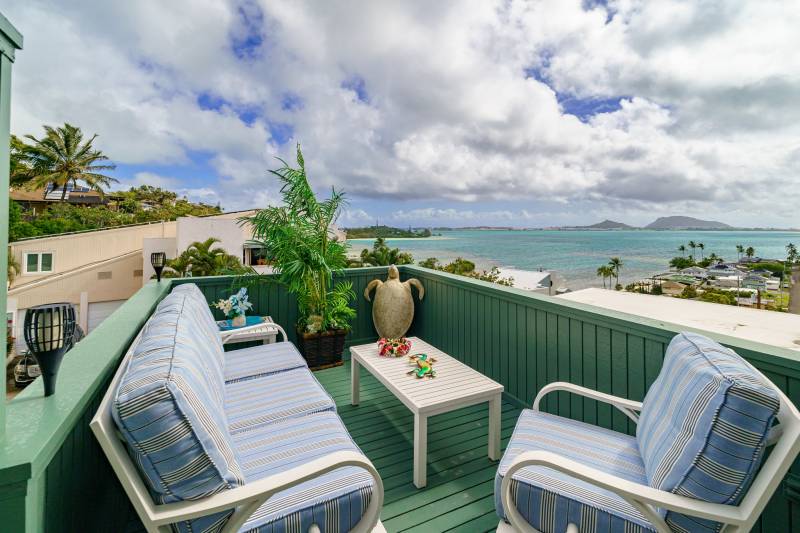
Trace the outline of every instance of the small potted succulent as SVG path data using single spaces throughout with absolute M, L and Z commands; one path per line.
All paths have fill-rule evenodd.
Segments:
M 349 305 L 355 298 L 352 283 L 333 279 L 347 267 L 346 243 L 338 240 L 330 229 L 338 217 L 345 202 L 344 194 L 333 189 L 329 198 L 318 200 L 307 179 L 302 153 L 298 144 L 297 151 L 297 168 L 292 168 L 282 159 L 283 167 L 269 171 L 281 181 L 283 205 L 267 207 L 250 216 L 241 218 L 240 223 L 248 225 L 253 229 L 253 241 L 266 249 L 278 280 L 297 298 L 299 315 L 297 326 L 298 348 L 312 369 L 341 364 L 345 338 L 351 328 L 350 322 L 356 317 L 356 311 Z
M 230 324 L 234 327 L 243 327 L 246 323 L 246 312 L 252 308 L 252 304 L 249 300 L 246 287 L 242 287 L 237 293 L 226 299 L 221 299 L 211 305 L 222 311 L 226 318 L 233 317 Z

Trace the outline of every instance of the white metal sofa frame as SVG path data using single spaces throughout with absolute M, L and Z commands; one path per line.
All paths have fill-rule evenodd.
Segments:
M 661 533 L 667 533 L 671 530 L 655 508 L 661 508 L 692 516 L 713 520 L 724 524 L 720 533 L 741 533 L 750 531 L 800 451 L 800 413 L 783 392 L 751 365 L 746 363 L 777 391 L 780 402 L 780 407 L 777 417 L 779 424 L 773 427 L 766 445 L 774 447 L 739 505 L 716 504 L 682 496 L 624 479 L 604 472 L 549 451 L 531 451 L 521 453 L 512 463 L 503 479 L 501 490 L 502 505 L 511 526 L 501 521 L 497 529 L 498 533 L 503 533 L 510 530 L 528 533 L 538 533 L 521 515 L 511 500 L 511 481 L 514 474 L 521 469 L 530 466 L 544 466 L 613 492 L 617 494 L 634 507 Z M 556 391 L 565 391 L 612 405 L 637 424 L 642 403 L 610 395 L 566 382 L 554 382 L 542 388 L 534 400 L 532 409 L 538 412 L 541 400 L 546 394 Z M 566 532 L 577 533 L 579 529 L 571 523 Z
M 365 456 L 351 451 L 339 451 L 286 471 L 202 499 L 165 504 L 158 504 L 154 502 L 136 467 L 128 455 L 123 438 L 112 419 L 111 406 L 116 389 L 135 347 L 141 337 L 141 331 L 124 357 L 100 404 L 97 412 L 91 421 L 90 426 L 148 533 L 167 533 L 172 531 L 168 525 L 221 511 L 236 508 L 221 533 L 236 533 L 250 516 L 274 494 L 336 469 L 348 466 L 356 466 L 364 469 L 373 477 L 374 487 L 369 505 L 356 527 L 351 530 L 355 533 L 380 532 L 385 531 L 379 519 L 384 497 L 382 479 L 373 465 Z M 224 344 L 230 338 L 229 332 L 220 332 Z M 286 342 L 286 333 L 278 324 L 269 323 L 278 328 Z M 312 526 L 308 533 L 314 533 L 319 530 Z M 262 327 L 266 324 L 259 324 L 250 328 Z M 241 332 L 249 328 L 242 328 L 234 331 Z

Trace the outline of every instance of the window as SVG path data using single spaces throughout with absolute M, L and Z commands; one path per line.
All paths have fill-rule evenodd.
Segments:
M 25 254 L 24 265 L 25 263 L 25 274 L 45 273 L 49 273 L 53 271 L 53 252 L 31 252 Z

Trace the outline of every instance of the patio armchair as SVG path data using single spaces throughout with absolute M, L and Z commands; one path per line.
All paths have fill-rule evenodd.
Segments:
M 678 532 L 746 532 L 751 529 L 800 451 L 800 414 L 784 393 L 736 353 L 705 337 L 691 333 L 680 333 L 669 344 L 661 372 L 642 402 L 632 401 L 564 382 L 550 383 L 539 392 L 531 409 L 522 413 L 498 469 L 495 484 L 496 509 L 501 520 L 496 531 L 542 532 L 637 531 Z M 542 397 L 554 391 L 564 391 L 609 404 L 637 423 L 636 437 L 539 411 Z M 768 446 L 772 451 L 762 465 L 762 459 Z

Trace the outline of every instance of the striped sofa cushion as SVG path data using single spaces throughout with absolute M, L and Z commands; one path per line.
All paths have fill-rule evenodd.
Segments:
M 535 466 L 521 469 L 512 478 L 511 495 L 518 511 L 532 527 L 545 533 L 563 533 L 570 522 L 575 524 L 581 532 L 609 532 L 632 533 L 656 530 L 633 506 L 616 494 L 548 468 Z M 553 452 L 616 476 L 638 483 L 646 484 L 646 476 L 635 438 L 627 435 L 577 421 L 542 412 L 523 410 L 499 466 L 495 479 L 495 504 L 497 513 L 502 520 L 507 518 L 501 502 L 501 484 L 512 462 L 523 452 L 540 450 Z
M 187 309 L 193 307 L 184 295 L 170 295 L 161 304 L 143 330 L 140 340 L 135 347 L 114 396 L 112 415 L 128 446 L 129 451 L 147 483 L 156 502 L 165 503 L 197 499 L 243 484 L 245 479 L 227 428 L 224 406 L 224 384 L 214 351 L 197 331 L 196 319 Z M 184 531 L 212 531 L 226 520 L 228 511 L 182 524 L 178 528 Z
M 281 372 L 258 378 L 226 384 L 226 393 L 225 410 L 229 425 L 229 430 L 232 434 L 250 430 L 256 427 L 294 417 L 322 411 L 335 411 L 335 403 L 309 370 L 305 367 Z
M 278 342 L 270 344 L 256 346 L 229 351 L 225 355 L 224 378 L 228 383 L 261 377 L 283 371 L 299 368 L 307 368 L 306 362 L 292 343 L 288 342 Z
M 241 530 L 268 533 L 295 531 L 308 531 L 309 525 L 317 523 L 322 533 L 346 532 L 353 528 L 366 510 L 372 495 L 373 481 L 368 472 L 357 467 L 344 467 L 275 494 L 253 514 Z M 233 436 L 248 483 L 295 467 L 337 451 L 360 451 L 349 435 L 337 414 L 332 412 L 323 412 L 284 420 Z
M 208 341 L 214 345 L 220 355 L 220 360 L 224 359 L 223 353 L 224 351 L 222 342 L 219 333 L 219 328 L 215 320 L 209 304 L 204 295 L 197 285 L 193 283 L 186 283 L 178 285 L 172 290 L 171 295 L 181 295 L 189 297 L 194 304 L 192 309 L 198 321 L 199 326 L 203 328 L 204 334 L 208 336 Z
M 756 474 L 764 452 L 767 435 L 780 406 L 778 394 L 734 352 L 703 336 L 691 333 L 681 333 L 673 339 L 667 349 L 662 370 L 646 395 L 637 429 L 637 440 L 643 459 L 649 484 L 655 488 L 714 503 L 739 504 Z M 721 524 L 706 520 L 695 519 L 672 512 L 665 512 L 667 523 L 675 529 L 693 531 L 718 531 Z

